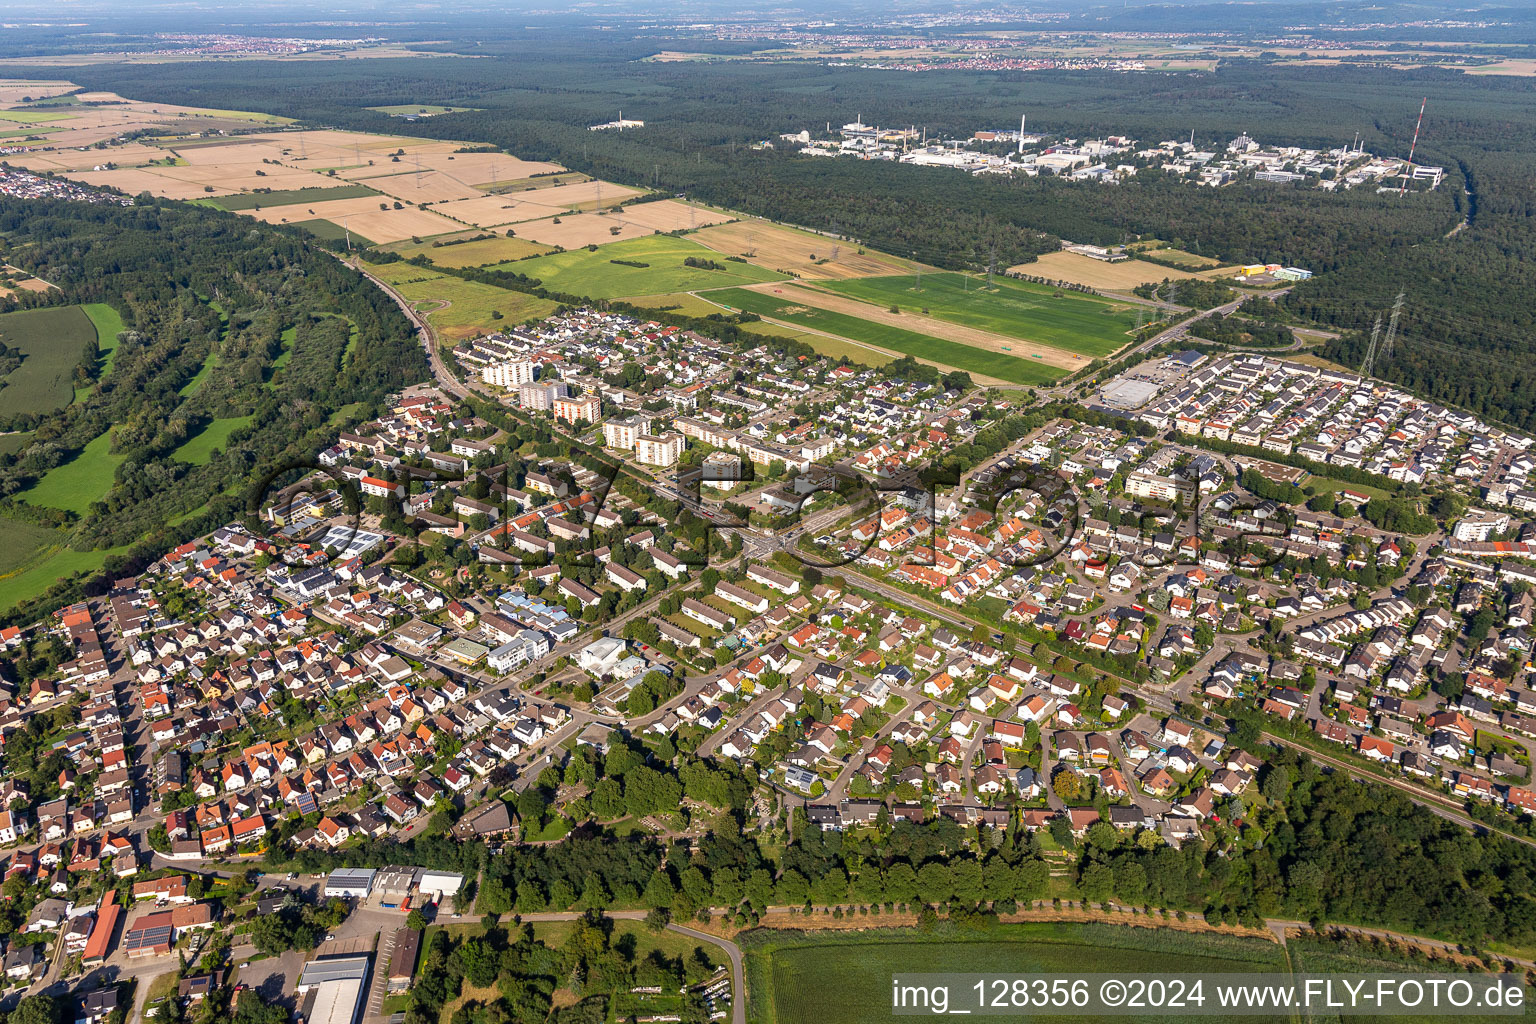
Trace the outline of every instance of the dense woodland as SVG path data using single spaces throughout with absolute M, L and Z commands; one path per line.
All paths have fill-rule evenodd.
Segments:
M 0 460 L 0 514 L 72 530 L 70 544 L 78 549 L 136 547 L 133 557 L 111 559 L 108 570 L 122 571 L 136 557 L 153 557 L 181 539 L 207 532 L 243 511 L 253 489 L 276 470 L 309 458 L 334 439 L 340 409 L 364 416 L 391 390 L 427 377 L 426 359 L 407 321 L 389 299 L 358 274 L 296 236 L 239 217 L 185 204 L 149 202 L 129 207 L 0 201 L 0 227 L 19 265 L 60 285 L 46 302 L 107 302 L 120 311 L 126 328 L 107 369 L 68 407 L 18 425 L 36 429 L 32 445 Z M 112 456 L 122 459 L 108 492 L 81 515 L 31 505 L 23 491 L 109 430 Z M 209 461 L 198 466 L 175 458 L 172 453 L 214 419 L 251 417 Z

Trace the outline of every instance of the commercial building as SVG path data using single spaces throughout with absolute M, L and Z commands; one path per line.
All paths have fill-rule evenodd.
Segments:
M 364 899 L 371 893 L 377 872 L 373 869 L 344 868 L 333 871 L 327 878 L 324 894 L 328 899 L 334 897 Z
M 356 1024 L 361 1014 L 369 976 L 370 958 L 365 955 L 322 958 L 306 963 L 294 991 L 299 997 L 299 1014 L 306 1024 Z

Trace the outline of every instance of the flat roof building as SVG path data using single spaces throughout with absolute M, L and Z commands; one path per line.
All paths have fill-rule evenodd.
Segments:
M 362 1009 L 369 973 L 369 956 L 343 956 L 313 960 L 305 965 L 295 989 L 296 994 L 301 996 L 299 1012 L 306 1024 L 356 1024 Z
M 327 898 L 334 897 L 366 898 L 372 890 L 374 879 L 377 873 L 374 869 L 345 868 L 332 871 L 327 878 L 324 894 Z

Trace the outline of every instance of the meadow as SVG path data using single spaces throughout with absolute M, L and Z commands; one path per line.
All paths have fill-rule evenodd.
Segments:
M 388 247 L 408 260 L 422 254 L 435 265 L 452 268 L 482 267 L 513 262 L 551 252 L 550 248 L 525 239 L 502 236 L 483 238 L 449 244 L 435 245 L 431 242 L 413 243 L 398 243 Z
M 993 352 L 888 325 L 825 309 L 814 309 L 770 295 L 739 288 L 710 291 L 709 298 L 738 310 L 744 310 L 855 341 L 877 346 L 953 368 L 1017 384 L 1035 385 L 1049 383 L 1062 376 L 1062 370 L 1000 353 Z M 818 339 L 806 338 L 809 343 L 818 345 Z
M 1129 333 L 1137 326 L 1135 309 L 1076 292 L 998 277 L 989 289 L 984 281 L 956 273 L 923 274 L 919 288 L 913 276 L 863 278 L 821 282 L 820 287 L 854 298 L 884 306 L 923 308 L 931 317 L 1093 357 L 1107 356 L 1132 340 Z
M 80 306 L 62 306 L 17 311 L 0 315 L 0 342 L 23 353 L 22 363 L 4 378 L 0 393 L 0 415 L 50 412 L 69 404 L 74 395 L 74 371 L 89 344 L 97 338 L 97 328 L 90 316 Z M 116 336 L 115 330 L 109 337 L 114 348 Z
M 527 294 L 470 281 L 406 263 L 364 265 L 369 274 L 389 285 L 424 314 L 442 341 L 452 342 L 551 315 L 557 307 L 556 303 Z
M 210 461 L 215 450 L 224 448 L 231 434 L 236 430 L 248 424 L 252 420 L 251 416 L 217 418 L 210 422 L 199 432 L 191 437 L 171 454 L 174 459 L 192 464 L 203 465 Z
M 50 470 L 32 487 L 17 496 L 31 504 L 61 509 L 83 514 L 89 510 L 91 504 L 101 499 L 113 487 L 115 471 L 124 457 L 111 452 L 111 436 L 109 432 L 100 435 L 89 443 L 72 459 Z
M 1220 972 L 1256 973 L 1285 970 L 1281 948 L 1263 940 L 1114 926 L 1032 923 L 998 926 L 982 931 L 927 935 L 911 929 L 880 929 L 874 932 L 749 933 L 738 938 L 747 954 L 748 1018 L 766 1024 L 874 1024 L 891 1020 L 891 977 L 899 972 L 1032 974 L 1121 973 L 1128 974 Z M 1168 1021 L 1178 1014 L 1116 1017 L 1125 1021 Z M 1244 1020 L 1286 1020 L 1285 1015 L 1275 1018 L 1248 1017 Z
M 697 290 L 779 280 L 784 276 L 752 264 L 729 261 L 713 250 L 686 239 L 669 236 L 652 236 L 600 245 L 595 252 L 585 248 L 523 260 L 497 267 L 539 279 L 547 289 L 603 299 Z M 683 265 L 688 257 L 713 263 L 722 269 L 705 269 Z M 644 263 L 646 267 L 635 267 L 629 263 Z

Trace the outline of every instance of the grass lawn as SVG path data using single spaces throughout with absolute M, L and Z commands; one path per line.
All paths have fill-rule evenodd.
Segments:
M 243 416 L 213 419 L 203 430 L 190 438 L 172 453 L 172 458 L 185 462 L 199 465 L 206 464 L 212 457 L 214 451 L 224 447 L 231 433 L 251 422 L 252 416 Z
M 180 390 L 178 394 L 185 397 L 194 393 L 208 377 L 218 362 L 218 348 L 212 348 L 195 375 Z
M 645 956 L 653 950 L 660 950 L 666 957 L 677 958 L 690 956 L 696 946 L 702 948 L 712 964 L 718 965 L 723 962 L 723 955 L 718 947 L 669 930 L 654 934 L 644 927 L 643 922 L 631 920 L 612 920 L 613 929 L 610 935 L 610 947 L 633 950 L 637 958 Z M 573 922 L 556 922 L 541 921 L 533 923 L 534 937 L 549 946 L 559 949 L 568 939 L 574 926 Z
M 317 187 L 244 194 L 221 197 L 207 201 L 212 205 L 231 212 L 247 211 L 261 207 L 271 207 L 367 197 L 380 194 L 375 190 L 365 185 L 353 183 L 339 185 L 335 187 Z
M 26 448 L 31 442 L 34 435 L 31 431 L 0 434 L 0 455 L 16 454 Z
M 518 261 L 529 257 L 542 255 L 552 251 L 551 247 L 516 237 L 509 238 L 504 236 L 473 240 L 448 244 L 435 245 L 431 242 L 405 242 L 386 247 L 409 259 L 422 254 L 434 264 L 449 268 L 481 267 Z
M 551 315 L 557 307 L 557 303 L 526 294 L 466 280 L 405 263 L 368 266 L 369 273 L 390 285 L 422 311 L 444 341 L 454 341 Z M 493 316 L 493 312 L 500 312 L 500 320 Z
M 1034 974 L 1093 972 L 1131 974 L 1284 971 L 1283 951 L 1261 940 L 1102 925 L 1018 924 L 971 932 L 955 930 L 941 937 L 907 929 L 882 930 L 878 935 L 828 932 L 786 936 L 766 935 L 762 943 L 746 943 L 750 1019 L 778 1024 L 874 1024 L 892 1019 L 891 977 L 900 972 Z M 973 989 L 951 990 L 950 1011 L 975 1005 Z M 1170 1021 L 1181 1016 L 1153 1013 L 1119 1019 Z M 878 918 L 870 918 L 870 927 L 879 928 Z M 1287 1021 L 1284 1014 L 1266 1020 Z
M 52 469 L 40 479 L 36 485 L 17 495 L 30 504 L 62 509 L 83 514 L 113 486 L 115 469 L 123 460 L 123 456 L 111 453 L 111 432 L 106 432 L 89 442 L 75 458 Z
M 913 276 L 862 278 L 818 283 L 820 287 L 886 307 L 896 305 L 905 310 L 925 309 L 932 317 L 1094 357 L 1105 356 L 1130 342 L 1136 319 L 1135 309 L 1081 293 L 1028 282 L 996 277 L 991 289 L 981 280 L 957 273 L 924 274 L 921 289 L 916 289 Z
M 888 325 L 879 324 L 829 310 L 813 309 L 766 294 L 737 288 L 709 292 L 709 298 L 729 306 L 874 345 L 962 370 L 1021 384 L 1044 384 L 1062 377 L 1065 371 L 1001 353 L 995 353 Z
M 69 404 L 75 394 L 74 371 L 86 349 L 97 336 L 97 329 L 89 315 L 78 306 L 59 306 L 17 311 L 0 315 L 0 342 L 23 353 L 21 364 L 4 378 L 0 391 L 0 414 L 51 412 Z
M 601 299 L 688 291 L 785 279 L 781 275 L 762 267 L 727 260 L 723 255 L 686 239 L 667 236 L 649 236 L 597 246 L 596 252 L 583 248 L 522 261 L 505 268 L 538 279 L 549 289 Z M 689 257 L 715 264 L 722 269 L 704 269 L 685 266 L 683 261 Z M 644 263 L 644 267 L 631 266 L 626 263 Z

